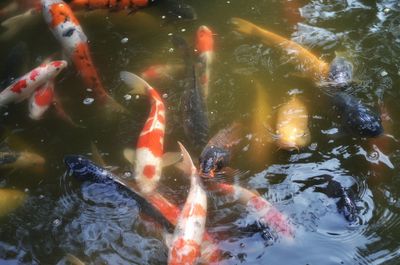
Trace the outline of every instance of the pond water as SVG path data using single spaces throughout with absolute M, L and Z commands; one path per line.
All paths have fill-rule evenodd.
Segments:
M 29 119 L 26 101 L 1 109 L 2 145 L 20 151 L 25 149 L 41 154 L 46 160 L 44 168 L 39 171 L 16 169 L 1 169 L 0 187 L 21 190 L 26 194 L 26 201 L 17 209 L 0 218 L 0 264 L 55 264 L 69 252 L 88 264 L 166 264 L 168 252 L 161 227 L 141 214 L 141 207 L 124 188 L 102 183 L 82 182 L 67 174 L 63 159 L 66 154 L 80 154 L 90 157 L 92 142 L 98 147 L 108 165 L 116 168 L 116 175 L 131 170 L 122 153 L 125 147 L 135 148 L 138 136 L 149 113 L 150 106 L 146 97 L 125 97 L 129 90 L 119 79 L 120 70 L 139 73 L 154 64 L 180 62 L 182 57 L 171 42 L 171 35 L 183 36 L 193 46 L 197 28 L 205 24 L 215 32 L 215 59 L 212 66 L 208 107 L 211 136 L 235 121 L 253 121 L 258 108 L 266 108 L 266 120 L 273 127 L 280 106 L 295 94 L 302 99 L 308 109 L 311 141 L 307 147 L 293 151 L 282 150 L 271 142 L 266 149 L 252 148 L 251 132 L 245 137 L 248 144 L 233 154 L 230 167 L 241 171 L 239 175 L 221 177 L 217 180 L 236 184 L 258 192 L 289 218 L 295 232 L 292 242 L 279 239 L 268 241 L 255 229 L 243 206 L 226 198 L 210 193 L 206 228 L 214 234 L 221 251 L 221 264 L 291 264 L 295 265 L 366 264 L 400 264 L 400 208 L 397 167 L 400 163 L 397 123 L 399 114 L 400 56 L 400 3 L 396 0 L 373 1 L 369 0 L 284 0 L 258 0 L 202 1 L 186 0 L 197 12 L 197 20 L 169 20 L 165 9 L 155 5 L 134 13 L 101 11 L 81 11 L 76 13 L 88 38 L 93 59 L 102 81 L 114 98 L 129 110 L 129 115 L 112 113 L 102 110 L 93 98 L 93 92 L 84 85 L 72 64 L 57 77 L 56 92 L 65 110 L 78 126 L 73 126 L 61 119 L 51 109 L 40 122 Z M 277 47 L 262 44 L 260 40 L 239 34 L 229 22 L 232 17 L 240 17 L 302 44 L 324 61 L 331 62 L 337 53 L 343 54 L 353 63 L 355 84 L 347 92 L 378 112 L 383 105 L 392 120 L 385 123 L 385 135 L 372 139 L 355 136 L 344 129 L 328 97 L 312 80 L 299 76 L 296 66 L 286 60 Z M 13 47 L 22 42 L 27 45 L 26 65 L 20 65 L 26 73 L 52 54 L 62 59 L 61 48 L 40 16 L 26 25 L 15 24 L 21 30 L 9 37 L 0 39 L 0 71 L 6 71 L 5 60 Z M 171 80 L 157 81 L 152 83 L 164 97 L 167 108 L 165 151 L 178 151 L 177 141 L 182 141 L 188 147 L 195 162 L 199 155 L 184 135 L 180 110 L 180 99 L 183 89 L 183 78 L 177 77 Z M 304 188 L 312 178 L 326 175 L 353 192 L 358 213 L 355 222 L 348 222 L 339 211 L 335 199 L 315 190 L 316 185 Z M 174 167 L 163 169 L 160 192 L 181 207 L 185 201 L 190 182 Z

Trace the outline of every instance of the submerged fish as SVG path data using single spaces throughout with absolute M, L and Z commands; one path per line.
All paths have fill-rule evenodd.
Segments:
M 30 99 L 29 108 L 29 115 L 31 119 L 37 120 L 42 119 L 43 115 L 51 105 L 53 103 L 54 97 L 54 80 L 50 80 L 44 85 L 37 89 L 32 95 Z
M 37 88 L 44 84 L 48 81 L 54 79 L 63 69 L 67 67 L 67 61 L 54 61 L 49 63 L 43 64 L 18 79 L 0 93 L 0 105 L 7 105 L 14 102 L 19 102 L 29 97 L 35 90 Z
M 224 195 L 232 195 L 241 203 L 245 205 L 250 214 L 254 216 L 262 226 L 267 226 L 273 229 L 277 232 L 281 234 L 288 239 L 293 238 L 294 234 L 293 228 L 288 221 L 287 217 L 283 214 L 265 199 L 259 195 L 247 189 L 237 185 L 233 185 L 225 183 L 221 183 L 213 181 L 213 182 L 208 183 L 207 188 L 212 191 L 220 193 Z
M 328 78 L 328 82 L 329 84 L 339 88 L 345 87 L 347 85 L 352 81 L 353 77 L 353 65 L 350 61 L 343 57 L 337 55 L 331 63 L 330 65 L 330 69 Z
M 70 57 L 81 76 L 87 88 L 93 89 L 96 99 L 101 103 L 111 108 L 112 111 L 123 112 L 126 110 L 110 96 L 102 84 L 98 73 L 93 63 L 90 52 L 87 38 L 81 27 L 79 22 L 71 9 L 66 3 L 61 0 L 41 0 L 42 6 L 42 10 L 45 20 L 48 24 L 51 31 L 55 37 L 62 45 L 66 54 Z
M 192 59 L 192 55 L 188 45 L 184 39 L 176 36 L 172 38 L 173 45 L 182 52 L 182 56 L 186 66 L 186 76 L 184 84 L 184 91 L 181 98 L 181 108 L 183 119 L 183 126 L 185 135 L 196 150 L 199 150 L 205 146 L 208 140 L 209 130 L 209 124 L 206 104 L 200 88 L 194 63 Z
M 206 100 L 208 98 L 209 92 L 210 75 L 211 71 L 211 65 L 213 61 L 214 55 L 214 43 L 213 32 L 206 26 L 200 26 L 197 31 L 196 36 L 196 48 L 198 55 L 198 66 L 200 82 L 201 89 Z
M 151 101 L 151 108 L 149 116 L 140 135 L 137 143 L 136 158 L 135 177 L 141 192 L 146 193 L 154 192 L 161 176 L 163 150 L 165 127 L 165 106 L 162 99 L 157 91 L 144 80 L 134 74 L 127 72 L 121 72 L 120 76 L 123 81 L 131 87 L 139 89 L 144 87 Z
M 165 0 L 163 1 L 159 1 L 159 4 L 165 9 L 169 16 L 168 17 L 169 20 L 173 20 L 177 19 L 182 20 L 193 20 L 197 19 L 197 14 L 194 8 L 188 4 L 184 3 L 184 0 Z
M 202 240 L 204 235 L 207 211 L 207 197 L 200 181 L 200 178 L 188 152 L 186 150 L 183 145 L 179 143 L 183 156 L 183 160 L 181 167 L 184 171 L 184 172 L 190 176 L 191 184 L 190 190 L 186 201 L 178 220 L 172 240 L 169 252 L 168 265 L 197 264 L 201 254 L 201 248 Z
M 377 137 L 383 133 L 383 129 L 379 115 L 373 111 L 365 105 L 360 100 L 349 94 L 344 92 L 340 92 L 332 95 L 333 102 L 341 118 L 343 124 L 349 131 L 361 136 L 366 137 Z
M 200 176 L 204 178 L 211 178 L 213 177 L 226 167 L 228 166 L 231 158 L 231 154 L 235 146 L 236 146 L 240 143 L 242 135 L 242 126 L 238 123 L 233 123 L 232 125 L 219 131 L 215 136 L 211 139 L 203 150 L 199 158 L 200 162 L 199 168 L 200 172 Z
M 10 51 L 3 62 L 4 69 L 1 74 L 0 79 L 0 89 L 4 88 L 10 85 L 13 81 L 19 77 L 28 70 L 27 67 L 29 60 L 29 52 L 28 47 L 25 42 L 18 42 Z
M 2 188 L 1 190 L 0 188 L 0 217 L 2 217 L 8 214 L 13 211 L 24 203 L 26 199 L 26 194 L 23 192 L 18 190 L 10 189 L 6 189 Z
M 123 186 L 126 186 L 126 183 L 117 176 L 105 169 L 97 165 L 90 160 L 83 156 L 77 155 L 68 155 L 64 157 L 64 162 L 73 175 L 79 179 L 83 181 L 90 180 L 97 182 L 102 182 L 113 181 Z M 137 191 L 130 187 L 129 190 L 131 191 L 134 198 L 142 208 L 143 211 L 150 216 L 154 217 L 158 221 L 165 226 L 168 230 L 172 230 L 173 228 L 170 222 L 155 208 Z
M 181 75 L 184 71 L 185 67 L 183 64 L 178 63 L 175 63 L 171 64 L 163 64 L 153 65 L 144 70 L 141 74 L 142 78 L 148 81 L 153 80 L 172 80 Z
M 302 101 L 297 97 L 293 96 L 290 100 L 280 107 L 278 111 L 276 130 L 277 138 L 277 143 L 280 148 L 288 150 L 297 149 L 297 150 L 308 145 L 310 141 L 310 132 L 308 126 L 308 112 L 306 107 Z
M 6 151 L 4 152 L 0 152 L 0 168 L 9 169 L 23 169 L 34 168 L 39 167 L 44 165 L 45 161 L 43 157 L 38 154 L 31 152 L 26 151 L 18 152 L 10 151 Z
M 237 18 L 232 18 L 231 23 L 235 26 L 235 30 L 242 34 L 259 38 L 265 45 L 274 45 L 280 48 L 299 64 L 301 71 L 318 83 L 327 79 L 329 72 L 329 64 L 318 58 L 312 53 L 300 45 L 292 41 L 272 32 L 262 28 L 250 22 L 243 19 Z

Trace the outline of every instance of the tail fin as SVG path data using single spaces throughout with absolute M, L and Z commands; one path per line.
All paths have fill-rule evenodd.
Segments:
M 240 18 L 232 18 L 229 22 L 235 26 L 235 30 L 242 34 L 251 35 L 256 26 L 250 22 Z
M 147 90 L 151 88 L 150 84 L 148 84 L 145 80 L 138 76 L 132 73 L 126 71 L 122 71 L 121 73 L 120 71 L 120 77 L 122 81 L 132 89 L 130 93 L 134 94 L 145 95 L 147 94 Z
M 129 113 L 129 111 L 123 106 L 119 103 L 112 97 L 108 95 L 107 96 L 105 103 L 106 109 L 110 110 L 111 112 L 120 113 Z
M 196 167 L 194 165 L 189 153 L 188 152 L 184 146 L 178 141 L 183 157 L 183 161 L 177 164 L 177 167 L 181 169 L 184 173 L 190 176 L 196 171 Z

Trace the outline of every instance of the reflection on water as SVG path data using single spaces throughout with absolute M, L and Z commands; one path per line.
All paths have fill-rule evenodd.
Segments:
M 125 97 L 128 92 L 119 79 L 119 72 L 123 70 L 139 73 L 153 64 L 182 63 L 170 40 L 170 34 L 182 35 L 192 44 L 198 25 L 208 25 L 216 34 L 216 57 L 212 68 L 208 109 L 211 136 L 234 121 L 250 120 L 261 103 L 254 99 L 256 83 L 265 90 L 268 114 L 266 129 L 274 138 L 274 122 L 280 106 L 294 93 L 300 94 L 309 111 L 310 145 L 302 150 L 289 152 L 279 149 L 273 144 L 268 144 L 268 154 L 260 158 L 252 146 L 252 134 L 247 135 L 245 146 L 232 157 L 230 166 L 245 173 L 233 177 L 225 176 L 219 180 L 242 185 L 258 192 L 288 217 L 296 232 L 293 242 L 268 237 L 269 231 L 247 215 L 246 209 L 231 197 L 209 193 L 208 230 L 216 235 L 225 264 L 398 264 L 400 249 L 400 193 L 397 167 L 400 163 L 397 120 L 400 112 L 399 100 L 400 46 L 400 4 L 398 0 L 368 1 L 328 1 L 306 0 L 276 1 L 264 0 L 200 1 L 188 0 L 199 16 L 196 21 L 167 21 L 162 18 L 166 11 L 156 6 L 128 15 L 123 12 L 96 11 L 77 14 L 90 41 L 93 58 L 102 80 L 112 95 L 130 111 L 131 115 L 112 115 L 98 110 L 93 92 L 85 88 L 72 67 L 60 75 L 56 89 L 65 109 L 79 127 L 72 126 L 50 111 L 43 120 L 36 122 L 29 120 L 27 105 L 22 103 L 0 110 L 0 116 L 6 132 L 0 138 L 15 137 L 12 148 L 37 152 L 46 158 L 46 167 L 41 173 L 27 170 L 4 170 L 0 182 L 0 188 L 13 188 L 23 191 L 28 196 L 22 207 L 0 219 L 0 264 L 55 264 L 69 252 L 88 264 L 166 264 L 168 250 L 164 238 L 165 229 L 149 216 L 145 216 L 141 208 L 123 188 L 105 183 L 81 182 L 66 174 L 62 158 L 67 154 L 90 155 L 91 142 L 96 143 L 110 165 L 118 167 L 117 173 L 131 170 L 122 155 L 122 149 L 134 146 L 149 110 L 147 97 Z M 391 121 L 385 128 L 385 135 L 373 140 L 352 136 L 344 129 L 328 97 L 310 80 L 300 76 L 296 67 L 276 49 L 232 31 L 232 26 L 227 22 L 233 17 L 240 17 L 272 30 L 309 48 L 322 59 L 330 63 L 339 52 L 354 64 L 354 83 L 345 91 L 375 110 L 386 108 Z M 7 39 L 0 38 L 1 76 L 7 76 L 8 67 L 5 63 L 14 46 L 23 47 L 20 69 L 32 69 L 51 53 L 60 53 L 60 47 L 40 18 L 35 18 L 27 25 L 14 25 L 21 30 Z M 165 151 L 177 151 L 176 140 L 185 141 L 179 104 L 184 80 L 178 78 L 153 82 L 164 98 L 167 108 Z M 354 195 L 358 216 L 356 222 L 348 222 L 338 210 L 338 199 L 316 191 L 315 187 L 326 188 L 326 183 L 304 187 L 309 181 L 322 176 L 328 176 Z M 166 197 L 180 205 L 185 201 L 189 184 L 177 170 L 171 168 L 163 171 L 160 189 Z M 200 155 L 193 153 L 195 160 Z

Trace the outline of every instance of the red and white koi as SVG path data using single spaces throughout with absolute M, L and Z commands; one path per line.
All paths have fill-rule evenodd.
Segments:
M 124 111 L 123 107 L 121 106 L 111 98 L 102 84 L 98 73 L 93 63 L 88 45 L 88 40 L 72 10 L 71 9 L 68 4 L 61 0 L 41 0 L 42 6 L 42 10 L 45 20 L 48 24 L 52 33 L 55 37 L 62 45 L 66 53 L 71 59 L 79 72 L 86 86 L 94 91 L 96 99 L 102 103 L 107 104 L 116 111 Z
M 82 8 L 91 9 L 107 9 L 118 10 L 131 9 L 135 10 L 135 9 L 147 6 L 151 2 L 153 1 L 149 0 L 117 0 L 73 0 L 69 2 L 69 4 L 73 9 L 84 9 Z
M 29 115 L 31 119 L 37 120 L 41 119 L 43 115 L 51 105 L 53 103 L 54 97 L 54 80 L 49 80 L 51 81 L 46 82 L 46 84 L 37 89 L 32 95 L 30 99 L 29 108 Z
M 293 238 L 294 234 L 293 229 L 289 222 L 288 223 L 287 217 L 283 214 L 265 199 L 259 195 L 245 188 L 235 185 L 228 184 L 224 183 L 214 183 L 208 188 L 211 190 L 216 191 L 225 195 L 232 195 L 238 200 L 246 206 L 249 213 L 255 216 L 259 221 L 261 223 L 272 228 L 277 232 L 280 233 L 289 239 Z
M 202 186 L 200 178 L 190 156 L 182 144 L 178 142 L 183 154 L 183 160 L 181 167 L 185 173 L 190 175 L 191 185 L 188 197 L 180 215 L 175 230 L 173 238 L 171 243 L 168 260 L 168 265 L 196 264 L 200 257 L 201 253 L 201 246 L 205 230 L 206 217 L 207 213 L 207 196 Z
M 207 99 L 209 92 L 209 85 L 211 69 L 211 65 L 213 61 L 214 55 L 214 42 L 213 33 L 208 27 L 204 26 L 200 26 L 197 31 L 196 38 L 196 48 L 198 55 L 199 60 L 198 67 L 199 65 L 200 81 L 200 85 L 204 95 Z
M 130 86 L 137 89 L 145 88 L 146 89 L 151 101 L 151 108 L 149 116 L 140 135 L 137 143 L 136 156 L 135 178 L 142 193 L 150 193 L 155 190 L 161 176 L 163 150 L 165 127 L 165 106 L 158 92 L 144 80 L 138 76 L 128 72 L 121 72 L 120 76 L 123 81 Z M 142 91 L 137 93 L 143 93 Z
M 0 93 L 0 105 L 7 105 L 14 102 L 20 102 L 27 98 L 39 87 L 43 85 L 48 81 L 54 79 L 63 69 L 67 67 L 67 61 L 54 61 L 52 62 L 46 63 L 39 66 L 15 81 L 15 82 L 5 89 Z

